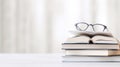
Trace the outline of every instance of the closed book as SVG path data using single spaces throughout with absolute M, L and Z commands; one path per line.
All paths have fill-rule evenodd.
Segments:
M 78 56 L 115 56 L 120 55 L 120 50 L 65 50 L 64 53 L 65 51 L 65 55 Z
M 62 45 L 62 49 L 119 49 L 120 47 L 117 43 L 116 45 L 114 44 L 92 44 L 78 43 L 63 43 Z
M 66 62 L 120 62 L 120 56 L 115 56 L 101 57 L 95 57 L 81 56 L 63 56 L 63 61 Z

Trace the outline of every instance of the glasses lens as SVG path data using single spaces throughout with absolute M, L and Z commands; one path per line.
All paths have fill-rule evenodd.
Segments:
M 103 32 L 105 28 L 105 26 L 101 25 L 95 25 L 93 26 L 94 30 L 94 31 L 99 32 Z
M 77 23 L 77 28 L 78 30 L 83 31 L 87 29 L 88 27 L 88 25 L 83 23 L 79 23 L 78 25 Z

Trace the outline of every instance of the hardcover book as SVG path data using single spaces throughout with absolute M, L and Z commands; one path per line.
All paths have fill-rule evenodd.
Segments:
M 90 57 L 86 56 L 63 56 L 63 61 L 66 62 L 120 62 L 120 56 L 110 56 L 106 57 L 108 56 L 102 57 L 104 56 L 100 57 L 101 56 L 96 57 L 92 57 L 88 56 Z
M 120 50 L 66 50 L 64 51 L 65 55 L 79 56 L 113 56 L 120 55 Z

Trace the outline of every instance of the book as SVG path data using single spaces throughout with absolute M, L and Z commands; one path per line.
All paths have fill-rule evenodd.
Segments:
M 75 36 L 67 39 L 65 42 L 66 43 L 82 43 L 95 44 L 99 44 L 100 42 L 100 44 L 104 43 L 105 45 L 105 43 L 112 44 L 118 44 L 119 41 L 115 38 L 113 37 L 111 33 L 107 32 L 80 32 L 76 31 L 78 32 L 74 31 L 73 31 L 75 34 Z
M 79 56 L 111 56 L 120 55 L 120 50 L 65 50 L 64 53 L 65 51 L 65 55 Z
M 105 57 L 107 56 L 103 57 L 105 56 L 99 57 L 101 56 L 97 57 L 92 57 L 88 56 L 90 57 L 86 56 L 63 56 L 63 61 L 66 62 L 120 62 L 120 56 L 111 56 Z
M 91 36 L 99 35 L 112 37 L 114 36 L 109 32 L 98 32 L 86 31 L 68 31 L 71 33 L 76 36 L 84 35 Z
M 62 49 L 120 49 L 120 46 L 117 44 L 92 44 L 78 43 L 63 43 L 62 45 Z

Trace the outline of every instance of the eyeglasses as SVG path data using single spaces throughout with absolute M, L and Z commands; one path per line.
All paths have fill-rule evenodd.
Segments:
M 106 29 L 108 32 L 107 26 L 106 26 L 102 24 L 90 24 L 83 22 L 78 22 L 80 23 L 76 23 L 75 26 L 77 30 L 82 31 L 86 31 L 90 25 L 91 26 L 92 26 L 93 31 L 98 32 L 96 31 L 102 32 L 100 31 L 104 32 Z

